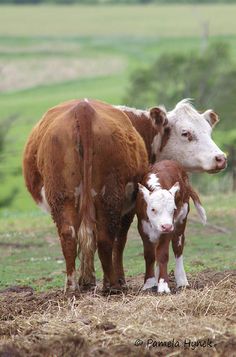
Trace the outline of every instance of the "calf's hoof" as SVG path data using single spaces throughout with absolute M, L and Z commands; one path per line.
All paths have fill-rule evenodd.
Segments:
M 146 280 L 144 285 L 142 289 L 143 291 L 156 292 L 157 290 L 157 282 L 155 277 L 150 277 L 152 278 L 149 278 Z
M 161 278 L 158 283 L 157 292 L 161 294 L 169 294 L 171 292 L 167 282 L 163 279 Z
M 189 286 L 189 284 L 187 278 L 182 278 L 184 279 L 178 279 L 176 283 L 177 287 L 177 289 L 182 288 L 188 288 Z
M 182 291 L 186 289 L 190 289 L 190 285 L 188 284 L 184 285 L 177 285 L 177 291 Z

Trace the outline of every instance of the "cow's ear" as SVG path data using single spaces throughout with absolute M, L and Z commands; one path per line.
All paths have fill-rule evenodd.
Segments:
M 217 114 L 212 110 L 211 109 L 206 111 L 202 114 L 205 119 L 209 123 L 212 128 L 219 122 L 219 118 Z
M 177 182 L 170 188 L 169 192 L 175 197 L 176 191 L 177 193 L 180 189 L 180 187 L 179 182 Z
M 143 195 L 146 202 L 148 202 L 149 197 L 151 192 L 144 186 L 142 184 L 138 183 L 139 191 L 142 192 Z
M 149 112 L 150 116 L 154 123 L 159 126 L 163 126 L 167 125 L 168 121 L 166 111 L 164 107 L 160 108 L 161 107 L 154 107 L 149 110 Z

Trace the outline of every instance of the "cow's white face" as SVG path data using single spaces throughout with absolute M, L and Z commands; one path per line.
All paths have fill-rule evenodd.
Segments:
M 212 129 L 218 121 L 218 115 L 211 110 L 208 110 L 202 114 L 198 113 L 186 99 L 176 105 L 175 109 L 167 113 L 170 130 L 166 144 L 158 156 L 158 160 L 169 159 L 175 160 L 181 163 L 186 170 L 191 172 L 195 171 L 213 173 L 223 170 L 226 166 L 226 156 L 218 147 L 211 138 Z
M 163 188 L 158 188 L 153 191 L 149 191 L 144 185 L 139 184 L 139 189 L 142 193 L 145 201 L 147 205 L 147 216 L 152 227 L 156 230 L 161 233 L 171 233 L 174 229 L 174 213 L 176 208 L 175 201 L 175 196 L 176 192 L 180 189 L 179 183 L 175 183 L 170 190 L 162 189 Z

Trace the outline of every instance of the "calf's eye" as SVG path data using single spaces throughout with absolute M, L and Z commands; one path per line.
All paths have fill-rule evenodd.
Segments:
M 191 132 L 185 131 L 183 131 L 181 135 L 184 137 L 188 137 L 190 133 Z
M 150 210 L 154 213 L 157 211 L 155 210 L 157 209 L 153 208 Z

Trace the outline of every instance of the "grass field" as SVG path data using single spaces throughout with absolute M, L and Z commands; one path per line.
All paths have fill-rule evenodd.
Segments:
M 157 6 L 153 5 L 145 6 L 141 5 L 133 6 L 100 6 L 95 8 L 92 6 L 44 6 L 39 7 L 25 6 L 18 8 L 5 6 L 1 8 L 0 23 L 0 32 L 5 36 L 28 36 L 30 32 L 31 36 L 75 37 L 94 37 L 94 35 L 104 37 L 116 36 L 133 37 L 194 37 L 199 35 L 201 31 L 201 22 L 208 20 L 211 24 L 211 33 L 213 36 L 222 35 L 230 35 L 235 34 L 235 17 L 236 5 L 208 5 L 196 6 L 185 5 Z
M 30 286 L 37 290 L 42 291 L 49 288 L 60 288 L 63 286 L 65 277 L 65 267 L 60 245 L 56 230 L 49 216 L 39 212 L 11 214 L 0 219 L 0 246 L 1 250 L 0 269 L 1 273 L 0 282 L 0 289 L 17 284 Z M 215 197 L 204 197 L 203 202 L 208 214 L 208 222 L 207 226 L 202 226 L 198 221 L 194 207 L 192 208 L 191 217 L 187 232 L 187 242 L 185 252 L 185 265 L 187 273 L 195 273 L 207 269 L 212 269 L 218 271 L 236 269 L 235 253 L 236 245 L 235 237 L 236 231 L 235 215 L 236 213 L 236 197 L 231 195 L 225 196 Z M 134 222 L 129 233 L 129 237 L 125 253 L 125 267 L 128 276 L 133 276 L 144 273 L 144 264 L 142 244 L 136 228 L 136 222 Z M 100 263 L 96 257 L 96 267 L 98 280 L 102 278 Z M 173 256 L 170 262 L 170 270 L 174 269 L 174 261 Z M 222 204 L 218 207 L 219 199 Z

